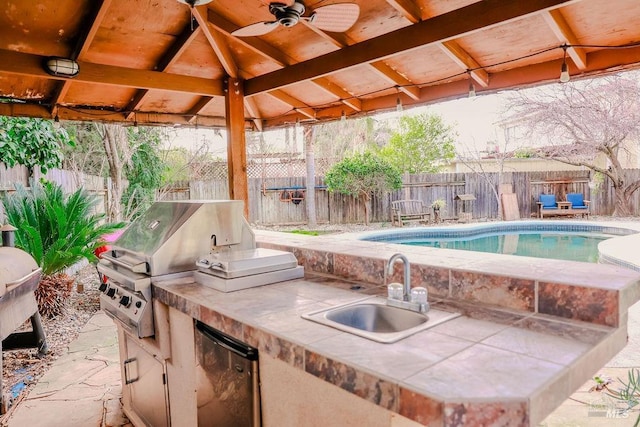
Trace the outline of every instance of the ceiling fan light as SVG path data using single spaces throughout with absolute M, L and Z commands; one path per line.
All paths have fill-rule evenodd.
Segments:
M 44 63 L 44 67 L 45 71 L 51 75 L 60 77 L 73 78 L 79 74 L 79 64 L 74 60 L 68 58 L 56 57 L 47 57 Z

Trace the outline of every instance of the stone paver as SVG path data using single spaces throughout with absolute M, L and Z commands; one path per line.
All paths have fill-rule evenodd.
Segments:
M 69 345 L 68 352 L 55 361 L 52 366 L 15 410 L 8 421 L 8 427 L 61 427 L 132 427 L 122 410 L 121 399 L 121 385 L 116 328 L 112 320 L 101 311 L 90 319 L 74 342 Z

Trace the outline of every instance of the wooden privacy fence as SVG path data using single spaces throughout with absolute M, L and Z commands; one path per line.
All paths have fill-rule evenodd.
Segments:
M 470 213 L 473 219 L 496 219 L 500 217 L 497 195 L 498 182 L 510 188 L 517 196 L 520 218 L 528 218 L 535 215 L 537 208 L 536 203 L 540 194 L 555 194 L 561 201 L 566 193 L 577 192 L 584 194 L 585 199 L 591 200 L 591 213 L 597 215 L 610 215 L 613 211 L 613 189 L 606 178 L 600 188 L 595 189 L 590 186 L 590 171 L 549 172 L 527 172 L 478 174 L 473 173 L 421 174 L 404 176 L 402 188 L 387 195 L 373 197 L 370 203 L 370 222 L 390 222 L 390 201 L 404 199 L 419 199 L 429 206 L 436 198 L 445 200 L 446 206 L 440 215 L 444 218 L 458 218 L 463 211 Z M 287 178 L 249 178 L 249 222 L 260 224 L 301 224 L 307 222 L 306 195 L 297 204 L 283 193 L 299 190 L 303 192 L 306 184 L 304 176 Z M 364 211 L 361 201 L 349 196 L 328 193 L 322 177 L 317 177 L 315 184 L 316 221 L 334 223 L 364 223 Z M 171 197 L 175 200 L 178 196 L 186 199 L 228 199 L 228 184 L 225 180 L 182 183 L 182 188 L 172 190 Z M 473 195 L 475 200 L 467 202 L 456 200 L 456 195 Z M 634 195 L 633 204 L 636 212 L 640 206 L 640 192 Z M 640 179 L 640 170 L 628 170 L 631 179 Z
M 435 199 L 443 199 L 447 206 L 440 212 L 443 218 L 458 218 L 463 211 L 476 220 L 499 218 L 499 206 L 496 193 L 498 186 L 509 187 L 516 195 L 520 218 L 528 218 L 536 214 L 538 195 L 543 194 L 555 194 L 561 201 L 568 192 L 583 193 L 586 200 L 591 200 L 591 213 L 595 215 L 611 215 L 614 207 L 614 191 L 607 178 L 595 189 L 589 171 L 522 172 L 477 174 L 473 173 L 420 174 L 404 176 L 402 188 L 389 194 L 373 197 L 370 203 L 370 222 L 390 222 L 390 201 L 405 199 L 422 200 L 428 207 Z M 276 178 L 249 178 L 249 221 L 258 224 L 302 224 L 307 222 L 306 203 L 306 181 L 304 177 Z M 322 176 L 315 179 L 315 200 L 317 221 L 321 223 L 363 223 L 365 218 L 362 202 L 352 197 L 328 192 Z M 157 200 L 229 199 L 227 179 L 218 179 L 209 181 L 178 182 L 159 190 Z M 51 170 L 45 176 L 35 173 L 35 179 L 43 178 L 59 183 L 68 193 L 82 187 L 102 198 L 104 202 L 97 210 L 104 213 L 111 197 L 109 179 L 63 170 Z M 16 182 L 28 186 L 27 168 L 19 167 L 7 169 L 0 163 L 0 195 L 13 190 Z M 633 196 L 632 207 L 634 212 L 640 212 L 640 191 Z M 640 179 L 640 169 L 627 170 L 629 181 Z M 473 195 L 476 199 L 465 203 L 455 198 L 460 195 Z M 0 222 L 3 217 L 0 205 Z
M 111 198 L 111 179 L 65 170 L 53 169 L 42 175 L 39 171 L 34 171 L 33 180 L 37 182 L 43 179 L 59 184 L 65 193 L 71 193 L 82 187 L 90 193 L 98 197 L 101 201 L 96 205 L 95 209 L 96 213 L 105 213 Z M 0 196 L 15 190 L 17 184 L 21 185 L 25 187 L 29 187 L 29 180 L 27 167 L 19 166 L 11 168 L 7 168 L 0 162 Z M 0 201 L 0 225 L 4 218 L 4 212 Z

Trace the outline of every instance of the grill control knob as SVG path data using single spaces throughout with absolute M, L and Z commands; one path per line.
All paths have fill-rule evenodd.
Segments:
M 135 304 L 136 307 L 139 308 L 142 306 L 142 302 L 141 301 L 137 301 Z
M 106 283 L 101 283 L 99 287 L 99 291 L 101 292 L 105 292 L 107 290 L 108 286 Z
M 120 303 L 120 305 L 127 307 L 131 304 L 131 297 L 126 295 L 125 295 L 123 296 L 122 296 L 119 303 Z
M 109 288 L 107 291 L 107 296 L 113 298 L 115 298 L 116 290 L 115 288 Z

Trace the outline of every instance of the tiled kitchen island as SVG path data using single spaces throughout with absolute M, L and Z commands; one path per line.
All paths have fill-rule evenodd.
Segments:
M 198 284 L 188 277 L 155 284 L 153 291 L 158 304 L 167 305 L 171 336 L 182 336 L 195 318 L 259 349 L 263 420 L 266 426 L 324 425 L 332 419 L 335 425 L 407 426 L 418 425 L 448 426 L 489 424 L 534 426 L 599 369 L 626 344 L 626 309 L 640 298 L 639 274 L 621 267 L 420 248 L 401 247 L 397 245 L 302 236 L 268 232 L 256 232 L 261 246 L 292 251 L 304 267 L 308 277 L 226 294 Z M 463 316 L 392 344 L 381 344 L 302 319 L 301 313 L 385 293 L 383 268 L 388 257 L 400 250 L 410 259 L 413 286 L 428 286 L 433 307 L 460 312 Z M 171 377 L 179 375 L 189 384 L 191 353 L 172 343 L 168 372 L 172 415 L 187 423 L 197 404 L 187 385 L 172 393 Z M 392 279 L 401 280 L 399 265 Z

